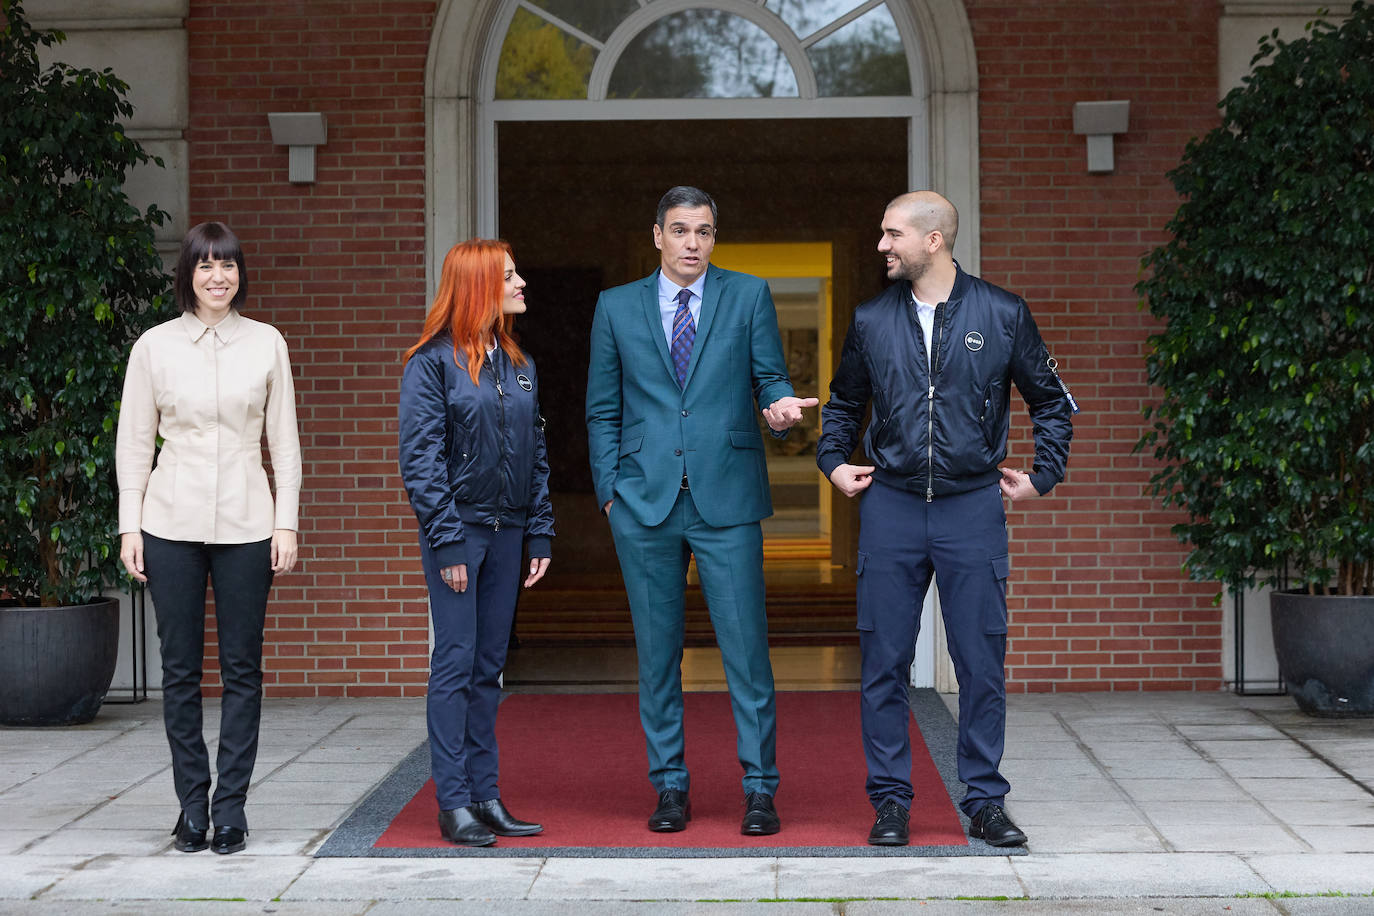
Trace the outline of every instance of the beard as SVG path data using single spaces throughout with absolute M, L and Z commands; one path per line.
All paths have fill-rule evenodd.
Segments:
M 889 269 L 887 275 L 889 280 L 906 280 L 915 285 L 929 269 L 932 263 L 931 258 L 927 257 L 917 261 L 908 261 L 898 258 Z

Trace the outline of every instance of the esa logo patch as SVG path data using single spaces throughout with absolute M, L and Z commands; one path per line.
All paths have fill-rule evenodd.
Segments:
M 984 338 L 978 331 L 970 331 L 965 335 L 964 342 L 968 349 L 975 352 L 981 350 L 984 345 Z
M 517 377 L 517 382 L 524 391 L 532 391 L 532 382 L 525 374 L 519 374 Z

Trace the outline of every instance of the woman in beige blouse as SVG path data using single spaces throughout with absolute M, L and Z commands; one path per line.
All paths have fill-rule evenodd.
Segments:
M 175 293 L 182 315 L 149 330 L 133 346 L 124 387 L 116 447 L 121 558 L 130 576 L 147 584 L 155 606 L 163 669 L 164 718 L 181 812 L 173 832 L 175 848 L 186 853 L 208 848 L 224 855 L 244 849 L 247 830 L 244 805 L 257 751 L 261 701 L 263 633 L 268 592 L 274 573 L 291 570 L 297 557 L 297 514 L 301 469 L 291 369 L 284 340 L 274 327 L 239 315 L 248 282 L 240 242 L 224 223 L 210 222 L 193 227 L 184 240 L 176 270 Z M 202 735 L 202 679 L 207 576 L 215 589 L 216 623 L 223 688 L 216 788 L 211 800 L 209 759 Z M 276 486 L 275 501 L 261 459 L 261 440 L 266 432 Z M 213 820 L 213 840 L 206 839 Z

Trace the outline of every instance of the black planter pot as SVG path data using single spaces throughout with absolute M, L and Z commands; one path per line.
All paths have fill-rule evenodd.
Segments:
M 1301 710 L 1309 715 L 1327 717 L 1351 717 L 1374 716 L 1374 596 L 1348 596 L 1316 595 L 1287 591 L 1270 595 L 1273 637 L 1280 673 Z
M 118 654 L 119 600 L 110 598 L 83 605 L 60 607 L 0 607 L 0 724 L 16 726 L 60 726 L 87 723 L 95 717 L 111 685 Z

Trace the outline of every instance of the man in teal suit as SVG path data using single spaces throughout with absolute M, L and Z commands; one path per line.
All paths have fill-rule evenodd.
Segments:
M 651 781 L 660 798 L 647 826 L 654 831 L 679 831 L 690 821 L 689 775 L 685 762 L 681 676 L 684 624 L 684 592 L 689 558 L 693 553 L 725 668 L 736 727 L 746 804 L 740 832 L 747 836 L 777 833 L 774 686 L 767 641 L 760 520 L 772 514 L 763 441 L 755 415 L 756 404 L 776 436 L 785 434 L 818 399 L 793 397 L 769 289 L 763 279 L 710 266 L 718 212 L 713 199 L 696 188 L 674 187 L 660 200 L 653 235 L 662 266 L 648 278 L 602 292 L 593 320 L 586 411 L 595 495 L 610 523 L 628 595 L 636 637 L 641 722 L 646 736 Z

